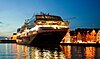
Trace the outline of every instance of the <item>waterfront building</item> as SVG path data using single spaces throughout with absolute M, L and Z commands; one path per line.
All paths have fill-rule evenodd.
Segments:
M 80 32 L 78 32 L 77 37 L 77 42 L 82 42 L 82 36 Z
M 16 40 L 17 38 L 17 34 L 15 33 L 13 33 L 11 39 L 12 40 Z
M 94 29 L 90 34 L 90 40 L 91 42 L 95 42 L 96 40 L 96 33 Z
M 90 35 L 87 31 L 86 38 L 86 42 L 89 41 L 90 41 Z
M 96 35 L 97 42 L 100 42 L 100 31 L 99 29 Z
M 96 38 L 100 36 L 99 35 L 98 33 L 100 29 L 94 28 L 77 28 L 79 29 L 75 29 L 76 34 L 77 33 L 80 32 L 81 35 L 82 33 L 82 38 L 83 36 L 82 40 L 88 42 L 94 42 L 98 39 Z M 84 36 L 83 34 L 84 32 Z M 85 38 L 84 39 L 84 37 L 85 37 Z
M 70 30 L 71 29 L 68 29 L 66 34 L 62 40 L 61 43 L 70 43 L 71 41 L 70 32 L 69 34 Z
M 85 42 L 86 40 L 86 36 L 83 32 L 82 34 L 82 42 Z

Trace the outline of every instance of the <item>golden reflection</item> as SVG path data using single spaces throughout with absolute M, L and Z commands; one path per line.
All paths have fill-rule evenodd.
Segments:
M 27 46 L 23 45 L 19 45 L 13 44 L 14 45 L 6 44 L 5 45 L 5 50 L 6 48 L 5 55 L 6 53 L 6 58 L 8 58 L 9 54 L 10 54 L 12 58 L 17 59 L 92 59 L 99 58 L 100 56 L 100 52 L 99 54 L 100 50 L 100 47 L 90 47 L 92 46 L 88 47 L 76 46 L 71 46 L 67 45 L 69 46 L 64 45 L 66 46 L 59 45 L 61 46 L 56 48 L 54 47 L 53 49 L 49 47 L 47 48 L 32 47 Z
M 28 50 L 27 46 L 17 45 L 17 51 L 18 55 L 17 53 L 17 58 L 14 59 L 28 59 Z
M 29 59 L 41 59 L 40 56 L 42 54 L 40 54 L 38 49 L 33 47 L 28 47 L 28 53 L 29 51 L 28 55 L 29 53 Z
M 71 59 L 71 46 L 67 45 L 69 46 L 61 46 L 61 48 L 64 54 L 67 59 Z
M 43 48 L 42 49 L 40 48 L 32 47 L 27 48 L 29 49 L 29 56 L 30 58 L 28 59 L 65 59 L 65 58 L 62 52 L 58 52 L 57 50 L 52 50 L 51 48 L 51 50 Z
M 85 53 L 86 59 L 94 59 L 95 55 L 95 47 L 86 47 L 85 49 Z
M 11 44 L 11 53 L 15 54 L 16 55 L 11 58 L 17 59 L 16 52 L 17 54 L 17 47 L 16 43 L 12 43 L 14 44 Z
M 13 53 L 17 53 L 17 45 L 13 43 L 11 46 L 12 51 Z
M 66 59 L 67 56 L 67 58 L 71 58 L 71 54 L 70 49 L 71 51 L 71 46 L 66 46 L 68 47 L 64 48 L 66 50 L 64 50 L 66 53 L 66 57 L 65 56 L 61 50 L 61 48 L 59 47 L 55 48 L 55 46 L 53 49 L 48 47 L 49 48 L 44 48 L 32 47 L 21 45 L 16 45 L 16 49 L 15 49 L 17 52 L 16 57 L 13 59 Z M 13 47 L 14 49 L 14 46 Z

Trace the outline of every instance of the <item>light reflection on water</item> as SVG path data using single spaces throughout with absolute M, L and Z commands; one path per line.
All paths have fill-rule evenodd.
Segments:
M 13 44 L 0 44 L 0 59 L 99 59 L 100 57 L 100 47 L 86 46 L 73 46 L 65 45 L 61 45 L 54 47 L 56 46 L 52 47 L 40 47 L 28 46 Z

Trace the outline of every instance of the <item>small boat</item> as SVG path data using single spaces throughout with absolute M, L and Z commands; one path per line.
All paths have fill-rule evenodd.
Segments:
M 67 21 L 63 21 L 61 17 L 59 16 L 51 15 L 42 13 L 37 15 L 32 16 L 32 18 L 25 20 L 24 25 L 17 29 L 17 40 L 16 40 L 18 44 L 45 44 L 43 43 L 52 44 L 59 44 L 60 43 L 62 39 L 65 35 L 69 27 L 69 22 Z

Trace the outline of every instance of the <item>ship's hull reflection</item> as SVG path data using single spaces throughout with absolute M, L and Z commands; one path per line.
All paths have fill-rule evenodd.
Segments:
M 63 52 L 61 51 L 61 47 L 58 45 L 53 45 L 55 46 L 51 45 L 41 45 L 43 46 L 37 45 L 38 46 L 34 45 L 36 46 L 30 46 L 18 45 L 18 49 L 19 55 L 20 58 L 23 53 L 25 57 L 22 58 L 25 59 L 65 59 Z M 22 53 L 22 51 L 23 51 L 23 52 Z

